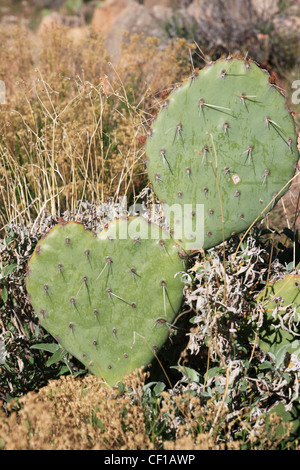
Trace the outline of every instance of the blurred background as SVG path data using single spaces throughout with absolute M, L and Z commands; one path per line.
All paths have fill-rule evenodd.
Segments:
M 148 183 L 144 163 L 144 144 L 148 126 L 161 103 L 174 86 L 192 74 L 194 68 L 203 67 L 207 61 L 234 55 L 253 60 L 269 71 L 271 80 L 286 96 L 288 106 L 299 128 L 300 92 L 300 0 L 63 0 L 0 0 L 0 84 L 5 85 L 5 103 L 0 110 L 0 182 L 0 228 L 9 221 L 19 219 L 19 214 L 28 214 L 28 222 L 49 205 L 53 215 L 69 208 L 73 210 L 83 198 L 95 203 L 122 193 L 134 199 Z M 271 215 L 275 227 L 283 224 L 294 231 L 299 225 L 299 176 L 293 181 L 292 188 Z
M 85 33 L 87 26 L 91 25 L 105 36 L 108 52 L 114 56 L 118 54 L 122 31 L 160 37 L 163 44 L 176 37 L 183 37 L 190 41 L 195 40 L 208 54 L 219 56 L 223 53 L 248 52 L 249 56 L 261 63 L 268 63 L 281 71 L 286 68 L 291 69 L 299 65 L 300 11 L 299 0 L 156 0 L 6 0 L 1 0 L 0 5 L 0 27 L 10 28 L 17 25 L 27 28 L 33 33 L 40 34 L 54 23 L 72 28 L 72 35 L 76 38 L 81 38 Z
M 300 0 L 63 0 L 0 0 L 0 81 L 6 88 L 6 106 L 1 106 L 0 127 L 4 147 L 0 149 L 2 165 L 8 170 L 0 173 L 1 181 L 7 180 L 0 198 L 0 226 L 15 217 L 16 213 L 7 213 L 9 206 L 2 210 L 11 189 L 11 173 L 21 172 L 19 184 L 14 176 L 12 199 L 21 214 L 29 205 L 34 216 L 39 212 L 45 201 L 52 200 L 52 213 L 56 210 L 53 201 L 59 193 L 64 207 L 74 206 L 85 195 L 95 202 L 121 191 L 126 195 L 128 190 L 134 195 L 145 183 L 142 168 L 142 145 L 150 118 L 156 114 L 156 107 L 177 83 L 188 77 L 196 67 L 202 68 L 207 61 L 235 54 L 255 61 L 269 71 L 272 80 L 286 96 L 289 107 L 299 127 L 300 89 Z M 94 89 L 100 86 L 105 95 L 105 104 L 99 112 L 102 116 L 107 115 L 107 126 L 100 129 L 104 136 L 99 157 L 99 142 L 95 142 L 95 169 L 91 168 L 91 159 L 84 156 L 85 149 L 91 148 L 87 138 L 82 136 L 90 132 L 95 137 L 94 114 L 88 111 L 93 102 L 86 86 L 89 82 Z M 283 219 L 289 228 L 295 228 L 299 222 L 299 177 L 293 183 L 292 188 L 272 215 L 278 225 Z M 14 196 L 17 188 L 28 188 L 30 176 L 38 185 L 26 195 Z M 40 158 L 48 153 L 48 145 L 56 147 L 56 156 L 49 160 L 45 167 Z M 48 175 L 48 164 L 52 170 L 52 182 L 46 182 L 42 190 L 38 190 L 41 178 Z M 123 118 L 113 103 L 113 98 L 126 105 Z M 55 107 L 64 109 L 61 119 L 52 121 Z M 72 166 L 77 151 L 83 167 L 78 175 L 78 162 Z M 5 155 L 9 150 L 13 163 L 12 168 Z M 41 202 L 34 210 L 36 193 Z M 69 140 L 68 152 L 64 143 L 67 133 Z M 128 120 L 127 114 L 129 103 L 133 108 Z M 42 167 L 45 174 L 34 175 Z M 88 175 L 92 175 L 91 182 L 87 183 Z M 36 140 L 42 135 L 44 140 Z M 99 174 L 99 181 L 94 181 Z

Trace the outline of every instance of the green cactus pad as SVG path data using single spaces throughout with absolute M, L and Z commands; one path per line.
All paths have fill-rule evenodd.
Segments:
M 28 265 L 26 287 L 33 307 L 43 327 L 70 353 L 78 359 L 94 374 L 105 379 L 109 385 L 113 385 L 126 374 L 149 363 L 166 340 L 169 334 L 169 326 L 181 306 L 183 286 L 180 275 L 175 275 L 184 269 L 184 261 L 179 257 L 178 248 L 170 238 L 156 225 L 150 223 L 141 217 L 133 217 L 112 222 L 98 235 L 84 229 L 83 225 L 73 222 L 64 222 L 57 225 L 38 243 Z
M 163 205 L 176 239 L 180 241 L 185 249 L 207 249 L 220 243 L 235 233 L 243 232 L 273 207 L 276 195 L 282 196 L 289 186 L 289 181 L 293 177 L 298 154 L 294 121 L 286 106 L 284 97 L 275 86 L 269 83 L 269 75 L 252 62 L 233 58 L 219 60 L 206 66 L 173 91 L 163 105 L 149 131 L 146 146 L 148 173 L 155 193 Z M 182 218 L 172 210 L 175 205 L 182 208 Z M 201 227 L 196 228 L 196 220 L 202 217 Z M 195 235 L 198 229 L 198 240 Z
M 262 305 L 264 314 L 262 324 L 258 331 L 257 338 L 257 345 L 266 353 L 272 352 L 276 355 L 280 349 L 286 352 L 297 354 L 300 358 L 300 292 L 300 276 L 292 275 L 287 275 L 284 279 L 276 282 L 271 282 L 263 292 L 258 296 L 257 301 Z

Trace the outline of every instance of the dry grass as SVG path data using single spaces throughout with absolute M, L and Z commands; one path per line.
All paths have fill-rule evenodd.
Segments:
M 181 39 L 165 50 L 161 50 L 159 40 L 134 37 L 126 43 L 118 69 L 112 65 L 105 50 L 102 37 L 91 29 L 79 45 L 67 36 L 66 28 L 56 27 L 40 38 L 35 45 L 29 33 L 17 29 L 9 32 L 0 31 L 1 42 L 0 61 L 2 65 L 0 77 L 6 84 L 6 104 L 0 107 L 0 224 L 3 228 L 8 222 L 17 221 L 27 224 L 48 208 L 53 217 L 59 216 L 65 209 L 75 213 L 82 200 L 100 204 L 108 198 L 116 199 L 120 196 L 134 197 L 137 191 L 145 182 L 143 139 L 145 128 L 153 110 L 160 100 L 154 96 L 168 85 L 182 79 L 190 71 L 189 46 L 186 41 Z
M 130 385 L 135 392 L 136 403 L 132 403 L 129 395 L 124 395 L 117 390 L 109 390 L 103 386 L 99 380 L 92 376 L 87 377 L 83 380 L 75 379 L 70 376 L 51 382 L 48 387 L 43 388 L 36 394 L 32 392 L 22 399 L 24 406 L 19 413 L 13 413 L 9 419 L 3 418 L 0 424 L 0 439 L 6 450 L 14 450 L 18 449 L 27 450 L 80 450 L 126 449 L 130 450 L 143 449 L 153 449 L 154 445 L 150 441 L 145 431 L 145 425 L 140 396 L 141 378 L 132 375 L 129 380 Z

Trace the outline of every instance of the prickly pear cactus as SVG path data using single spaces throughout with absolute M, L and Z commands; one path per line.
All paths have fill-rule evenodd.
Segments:
M 65 349 L 77 358 L 93 373 L 104 378 L 112 386 L 127 373 L 150 362 L 169 335 L 169 326 L 179 309 L 182 299 L 182 286 L 181 276 L 176 274 L 184 269 L 184 264 L 178 253 L 178 249 L 159 227 L 149 223 L 141 217 L 133 217 L 112 222 L 97 236 L 84 229 L 83 225 L 73 222 L 64 222 L 57 225 L 39 242 L 29 262 L 26 284 L 30 299 L 43 327 L 52 334 Z
M 266 353 L 271 352 L 276 355 L 280 350 L 284 353 L 296 354 L 300 358 L 300 276 L 292 275 L 287 275 L 284 279 L 276 282 L 271 282 L 263 292 L 258 296 L 257 301 L 262 306 L 263 312 L 262 324 L 258 331 L 257 342 L 258 346 Z
M 286 107 L 285 100 L 276 87 L 269 83 L 269 75 L 253 62 L 230 58 L 222 59 L 207 65 L 171 93 L 149 130 L 146 147 L 149 177 L 155 193 L 165 208 L 165 212 L 177 240 L 181 240 L 185 249 L 202 248 L 207 249 L 218 244 L 232 235 L 245 230 L 274 206 L 276 194 L 283 195 L 288 188 L 288 182 L 294 176 L 295 163 L 298 159 L 295 128 L 292 116 Z

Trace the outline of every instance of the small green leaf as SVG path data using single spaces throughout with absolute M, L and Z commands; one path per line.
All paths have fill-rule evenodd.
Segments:
M 8 298 L 8 292 L 6 287 L 3 287 L 1 290 L 1 297 L 4 303 L 6 303 Z
M 51 365 L 61 361 L 66 353 L 66 351 L 62 349 L 58 349 L 48 360 L 46 363 L 46 364 L 48 367 L 51 366 Z
M 246 391 L 249 386 L 249 382 L 246 380 L 245 379 L 241 385 L 239 385 L 239 391 Z
M 38 324 L 35 328 L 34 333 L 35 338 L 38 339 L 39 335 L 39 331 L 40 331 Z
M 162 382 L 158 382 L 155 386 L 153 390 L 156 396 L 159 396 L 161 392 L 165 389 L 166 385 Z
M 213 377 L 218 376 L 224 373 L 224 371 L 223 367 L 216 366 L 208 370 L 207 374 L 207 378 L 209 379 Z
M 3 277 L 6 277 L 17 269 L 17 264 L 9 264 L 11 265 L 7 265 L 3 267 Z
M 182 375 L 195 382 L 199 382 L 199 380 L 200 374 L 193 369 L 189 368 L 190 367 L 178 366 L 172 366 L 171 369 L 175 369 L 182 373 Z
M 270 361 L 265 361 L 264 363 L 260 364 L 258 368 L 261 370 L 270 369 L 274 368 L 273 367 L 272 363 L 268 362 Z
M 59 373 L 58 371 L 57 376 L 59 376 L 69 372 L 69 368 L 66 366 L 62 366 L 61 368 L 60 366 Z
M 55 343 L 39 343 L 41 344 L 36 344 L 31 346 L 31 349 L 36 349 L 43 350 L 49 352 L 54 353 L 58 350 L 61 349 L 60 345 Z

